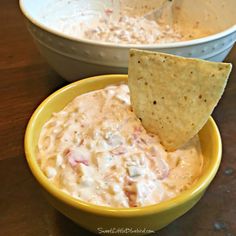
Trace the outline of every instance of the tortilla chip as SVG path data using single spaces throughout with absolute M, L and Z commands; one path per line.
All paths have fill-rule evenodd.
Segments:
M 139 117 L 147 131 L 158 135 L 165 148 L 169 151 L 175 150 L 187 142 L 198 133 L 207 121 L 222 95 L 226 85 L 232 66 L 228 63 L 222 63 L 210 62 L 198 59 L 185 58 L 162 53 L 130 49 L 128 77 L 128 83 L 131 95 L 131 101 L 135 114 Z

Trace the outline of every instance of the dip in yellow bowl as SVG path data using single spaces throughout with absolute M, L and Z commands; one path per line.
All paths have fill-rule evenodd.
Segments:
M 26 131 L 25 140 L 25 150 L 27 161 L 32 172 L 44 191 L 46 197 L 53 206 L 65 215 L 83 227 L 91 231 L 98 233 L 107 233 L 107 230 L 114 228 L 123 230 L 123 234 L 127 235 L 127 230 L 141 230 L 138 232 L 144 234 L 160 229 L 182 215 L 197 203 L 214 177 L 219 167 L 222 153 L 222 147 L 220 135 L 216 125 L 211 117 L 199 133 L 199 135 L 204 161 L 203 169 L 201 177 L 187 190 L 183 192 L 176 197 L 158 204 L 144 207 L 124 208 L 114 208 L 94 205 L 74 198 L 60 190 L 50 182 L 41 170 L 36 159 L 37 148 L 39 135 L 43 125 L 51 116 L 53 112 L 57 112 L 61 110 L 71 101 L 79 95 L 95 90 L 101 89 L 109 85 L 127 81 L 127 75 L 105 75 L 85 79 L 71 84 L 59 90 L 47 98 L 37 109 L 30 120 Z

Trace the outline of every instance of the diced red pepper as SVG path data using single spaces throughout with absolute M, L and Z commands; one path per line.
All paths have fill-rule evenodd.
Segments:
M 113 11 L 113 10 L 109 8 L 105 10 L 105 13 L 108 15 L 114 12 Z
M 81 155 L 77 155 L 79 154 L 75 152 L 77 151 L 75 151 L 68 149 L 64 151 L 64 154 L 66 158 L 67 158 L 69 163 L 70 163 L 72 167 L 76 166 L 78 164 L 83 164 L 87 166 L 89 165 L 89 163 L 87 159 L 85 159 L 85 157 Z

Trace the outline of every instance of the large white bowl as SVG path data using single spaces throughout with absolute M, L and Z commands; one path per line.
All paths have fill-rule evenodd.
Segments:
M 225 1 L 221 0 L 198 0 L 197 3 L 193 0 L 175 0 L 180 2 L 181 13 L 179 17 L 186 22 L 186 26 L 191 27 L 196 20 L 200 25 L 204 25 L 211 28 L 215 33 L 206 37 L 188 41 L 162 44 L 142 45 L 119 45 L 115 44 L 75 38 L 64 34 L 53 29 L 44 24 L 40 17 L 40 13 L 44 4 L 51 2 L 58 2 L 58 0 L 20 0 L 20 7 L 25 17 L 27 26 L 39 50 L 43 56 L 56 72 L 69 81 L 74 81 L 81 78 L 95 75 L 113 73 L 127 73 L 128 57 L 128 52 L 130 48 L 136 48 L 163 52 L 188 57 L 200 58 L 213 61 L 223 61 L 229 52 L 236 40 L 236 0 L 230 0 Z M 93 8 L 92 0 L 77 0 L 77 2 L 82 9 L 84 6 Z M 60 14 L 63 8 L 67 15 L 70 10 L 66 4 L 69 1 L 61 1 L 61 4 L 65 3 L 65 7 L 60 9 L 60 12 L 56 10 L 51 14 Z M 205 17 L 213 9 L 214 13 L 207 18 Z

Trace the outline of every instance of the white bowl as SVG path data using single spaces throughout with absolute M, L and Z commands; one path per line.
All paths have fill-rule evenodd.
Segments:
M 181 10 L 180 18 L 186 22 L 187 27 L 191 27 L 197 19 L 199 24 L 206 25 L 211 28 L 214 34 L 201 38 L 188 41 L 162 44 L 141 45 L 123 44 L 117 44 L 81 39 L 66 35 L 51 28 L 44 24 L 40 14 L 44 5 L 53 2 L 58 2 L 58 0 L 20 0 L 20 7 L 26 19 L 27 26 L 38 48 L 42 55 L 57 73 L 69 81 L 74 81 L 81 78 L 96 75 L 112 73 L 127 73 L 128 57 L 128 52 L 130 48 L 135 48 L 158 51 L 188 57 L 200 58 L 212 61 L 223 61 L 233 46 L 236 40 L 236 0 L 228 0 L 226 5 L 223 0 L 198 0 L 198 4 L 193 0 L 175 0 L 180 2 Z M 70 10 L 67 5 L 68 1 L 60 1 L 60 4 L 65 4 L 65 6 L 57 10 L 52 11 L 52 17 L 57 14 L 61 14 L 61 11 L 65 11 L 68 15 Z M 77 0 L 77 3 L 81 8 L 90 6 L 92 9 L 94 0 Z M 207 18 L 204 16 L 210 12 L 203 9 L 214 9 L 214 14 Z M 209 5 L 210 3 L 215 6 Z

